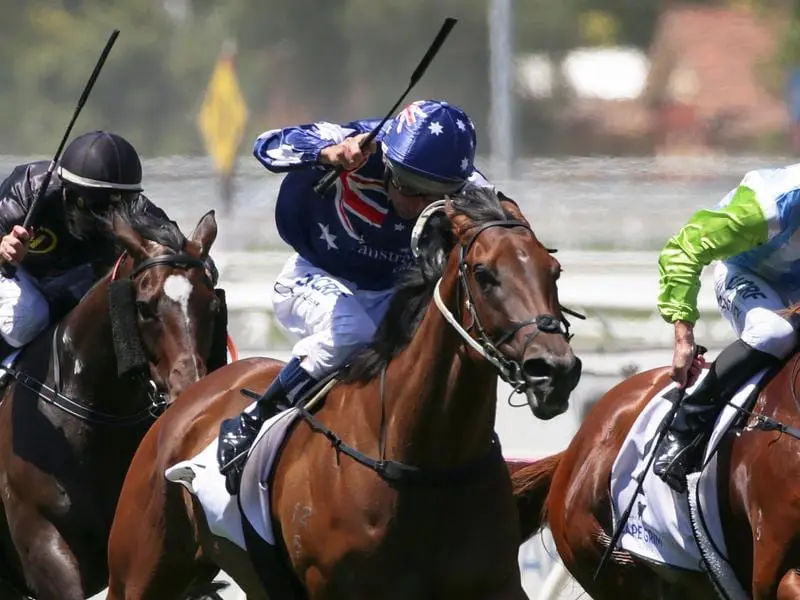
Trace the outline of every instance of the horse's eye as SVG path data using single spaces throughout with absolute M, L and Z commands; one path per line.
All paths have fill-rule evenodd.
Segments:
M 473 273 L 475 280 L 479 287 L 485 291 L 499 284 L 499 282 L 489 268 L 481 264 L 476 264 L 473 268 Z
M 150 303 L 143 301 L 137 301 L 136 304 L 138 314 L 140 318 L 146 321 L 151 320 L 155 320 L 157 317 L 157 315 Z

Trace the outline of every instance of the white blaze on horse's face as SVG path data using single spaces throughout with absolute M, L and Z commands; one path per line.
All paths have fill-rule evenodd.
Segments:
M 188 324 L 189 317 L 188 312 L 188 303 L 193 287 L 191 283 L 185 276 L 172 274 L 165 281 L 163 288 L 165 295 L 180 305 Z
M 188 308 L 189 301 L 193 288 L 192 284 L 185 276 L 172 274 L 165 280 L 163 288 L 164 294 L 173 301 L 179 304 L 184 317 L 185 326 L 184 330 L 188 333 L 190 321 Z
M 166 278 L 163 287 L 164 294 L 169 298 L 180 305 L 184 318 L 184 333 L 188 338 L 190 330 L 189 301 L 193 289 L 193 285 L 185 276 L 172 274 Z M 197 365 L 195 364 L 195 369 L 197 372 Z

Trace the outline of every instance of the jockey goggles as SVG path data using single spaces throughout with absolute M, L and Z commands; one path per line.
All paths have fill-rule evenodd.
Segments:
M 138 199 L 140 192 L 136 191 L 122 191 L 107 189 L 102 189 L 84 188 L 77 186 L 69 185 L 68 189 L 75 205 L 79 210 L 100 211 L 106 210 L 113 206 L 127 203 L 131 203 Z
M 411 197 L 428 196 L 441 197 L 448 195 L 457 193 L 465 186 L 466 182 L 440 182 L 426 178 L 387 160 L 385 161 L 386 171 L 386 180 L 402 195 Z

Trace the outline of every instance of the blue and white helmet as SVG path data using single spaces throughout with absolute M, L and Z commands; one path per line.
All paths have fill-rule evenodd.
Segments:
M 476 142 L 476 133 L 472 121 L 461 108 L 442 101 L 422 100 L 409 104 L 389 123 L 382 139 L 383 153 L 393 174 L 421 192 L 436 193 L 453 193 L 462 188 L 473 171 Z

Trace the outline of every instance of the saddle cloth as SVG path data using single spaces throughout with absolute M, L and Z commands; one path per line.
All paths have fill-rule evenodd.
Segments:
M 651 469 L 647 474 L 619 541 L 621 547 L 635 555 L 653 562 L 698 571 L 703 570 L 701 553 L 693 531 L 687 494 L 677 493 L 653 473 Z M 645 467 L 654 448 L 659 428 L 674 404 L 664 396 L 678 387 L 675 383 L 671 383 L 652 399 L 637 418 L 623 443 L 612 469 L 610 480 L 610 494 L 615 525 L 629 504 Z M 720 414 L 704 453 L 704 467 L 690 493 L 696 493 L 707 535 L 724 560 L 727 554 L 719 514 L 717 490 L 717 460 L 710 460 L 723 436 L 741 413 L 733 406 L 743 408 L 767 370 L 765 369 L 751 378 L 736 394 Z M 692 392 L 709 371 L 704 369 L 695 385 L 687 390 L 687 394 Z
M 268 487 L 269 477 L 287 433 L 299 414 L 297 410 L 293 408 L 275 415 L 264 423 L 251 449 L 243 473 L 239 496 L 231 496 L 225 486 L 225 477 L 220 473 L 217 461 L 218 437 L 194 457 L 176 464 L 165 471 L 167 480 L 181 484 L 196 497 L 203 510 L 212 534 L 229 540 L 246 551 L 239 506 L 258 535 L 270 545 L 276 545 L 271 521 L 269 501 L 270 495 Z M 250 411 L 256 406 L 254 402 L 245 410 Z

